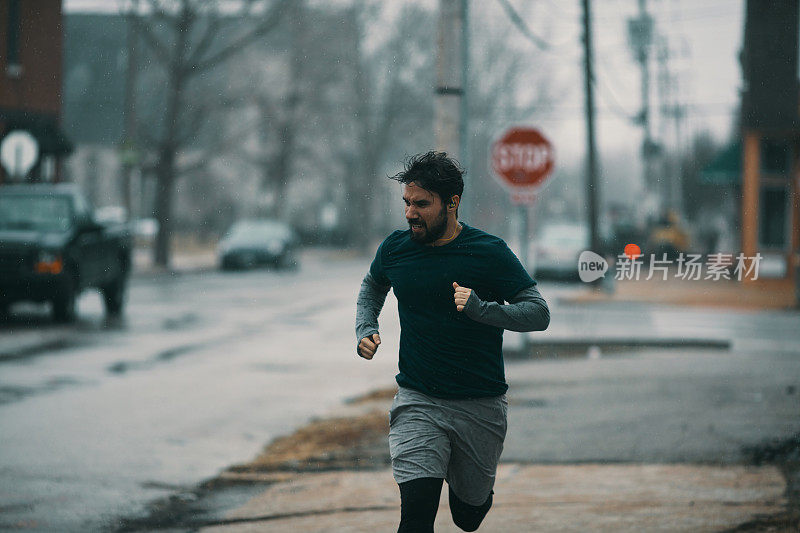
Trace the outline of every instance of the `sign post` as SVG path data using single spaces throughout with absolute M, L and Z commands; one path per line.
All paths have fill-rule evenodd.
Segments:
M 554 167 L 554 150 L 551 144 L 537 129 L 524 127 L 513 127 L 508 130 L 493 144 L 491 152 L 492 167 L 501 184 L 510 191 L 512 203 L 520 206 L 523 219 L 520 250 L 522 263 L 527 267 L 528 259 L 528 208 L 535 202 L 536 192 L 550 175 Z
M 503 186 L 510 191 L 512 203 L 520 206 L 521 223 L 520 242 L 520 259 L 524 267 L 529 270 L 529 209 L 535 202 L 536 192 L 552 172 L 554 165 L 554 150 L 550 142 L 537 129 L 526 127 L 511 127 L 493 145 L 491 151 L 492 168 Z M 522 350 L 526 355 L 528 351 L 528 336 L 523 333 Z
M 10 132 L 5 136 L 0 144 L 0 161 L 8 174 L 15 179 L 19 179 L 24 178 L 34 165 L 38 159 L 39 155 L 39 145 L 35 138 L 28 132 L 24 130 L 15 130 Z

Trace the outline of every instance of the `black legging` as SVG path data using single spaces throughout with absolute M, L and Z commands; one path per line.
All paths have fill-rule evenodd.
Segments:
M 438 510 L 443 479 L 439 478 L 420 478 L 399 484 L 401 496 L 401 519 L 397 533 L 432 533 L 434 521 Z M 492 504 L 493 497 L 491 492 L 484 505 L 476 506 L 469 505 L 457 497 L 450 487 L 449 492 L 449 501 L 452 517 L 456 525 L 463 530 L 471 532 L 477 530 Z

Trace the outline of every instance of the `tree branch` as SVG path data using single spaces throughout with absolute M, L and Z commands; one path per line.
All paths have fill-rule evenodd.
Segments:
M 255 28 L 211 56 L 203 60 L 199 60 L 195 63 L 188 66 L 192 75 L 198 74 L 207 70 L 219 64 L 238 52 L 243 48 L 251 44 L 274 28 L 278 24 L 291 0 L 278 0 L 264 17 L 264 21 Z
M 180 176 L 194 172 L 210 163 L 216 157 L 221 154 L 229 151 L 240 144 L 246 137 L 252 133 L 252 129 L 254 125 L 254 121 L 248 121 L 235 133 L 224 137 L 216 144 L 205 149 L 203 155 L 191 164 L 179 166 L 176 170 L 176 174 Z
M 160 22 L 170 27 L 171 31 L 175 31 L 177 28 L 175 19 L 166 12 L 161 1 L 157 0 L 148 0 L 151 12 L 151 16 L 156 22 Z
M 205 32 L 199 39 L 194 48 L 195 49 L 190 56 L 188 62 L 191 65 L 196 65 L 207 52 L 218 33 L 220 25 L 220 19 L 216 16 L 212 16 L 209 21 Z
M 171 49 L 167 44 L 160 40 L 151 27 L 142 21 L 141 17 L 135 16 L 132 19 L 136 32 L 143 37 L 144 43 L 153 50 L 157 61 L 166 67 L 170 67 L 172 60 L 169 53 Z

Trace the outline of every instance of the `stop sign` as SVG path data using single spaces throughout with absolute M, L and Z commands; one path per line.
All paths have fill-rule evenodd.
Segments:
M 491 153 L 492 165 L 494 171 L 501 179 L 505 185 L 514 189 L 531 189 L 542 184 L 552 171 L 554 166 L 554 151 L 550 142 L 535 128 L 515 127 L 508 130 L 493 144 Z

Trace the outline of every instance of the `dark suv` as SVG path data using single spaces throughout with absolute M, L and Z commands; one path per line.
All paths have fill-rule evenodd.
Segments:
M 74 184 L 27 184 L 0 186 L 0 315 L 6 315 L 9 307 L 15 300 L 52 301 L 54 319 L 64 323 L 74 319 L 76 298 L 85 288 L 99 288 L 104 298 L 107 312 L 111 315 L 121 314 L 124 304 L 126 287 L 131 265 L 131 239 L 128 229 L 124 224 L 104 225 L 95 221 L 89 202 Z

